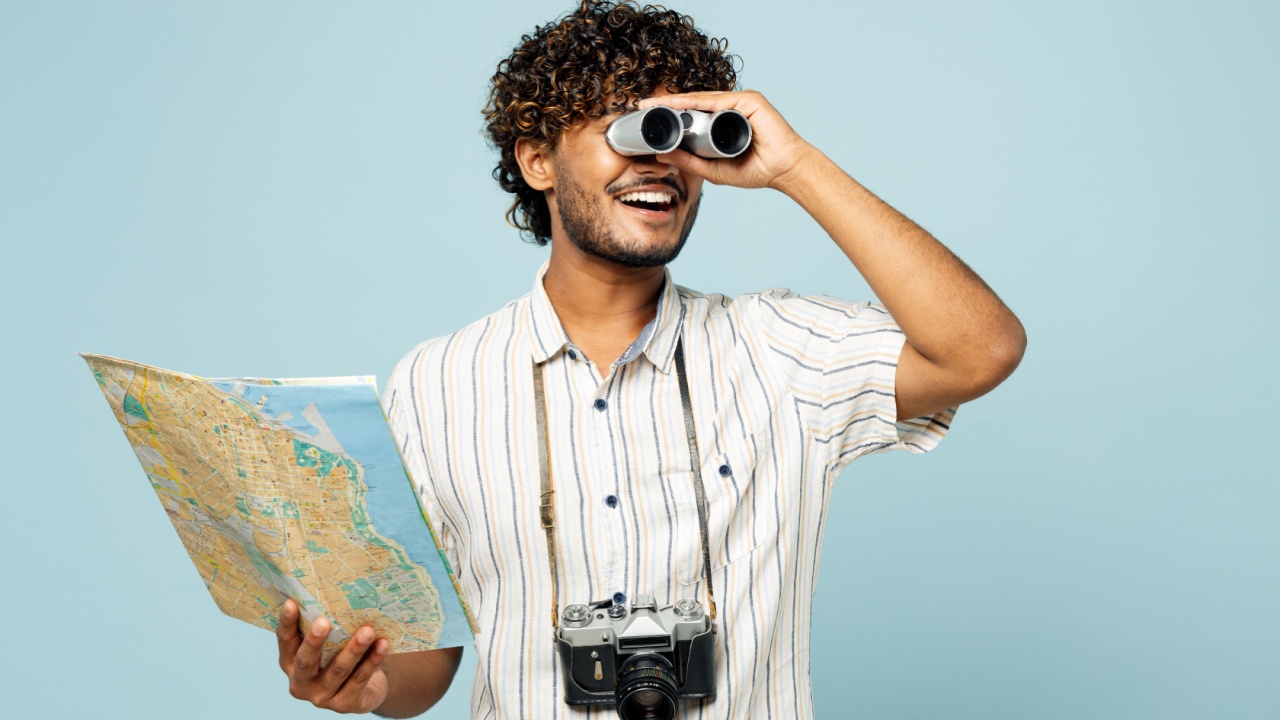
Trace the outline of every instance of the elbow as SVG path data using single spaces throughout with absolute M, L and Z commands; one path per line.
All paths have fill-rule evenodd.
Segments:
M 995 353 L 997 360 L 1000 364 L 1004 377 L 1008 377 L 1020 364 L 1025 354 L 1027 343 L 1027 338 L 1025 327 L 1016 317 L 1011 315 L 1008 325 L 1003 334 Z
M 987 343 L 980 369 L 974 374 L 977 381 L 979 395 L 989 392 L 1009 377 L 1020 364 L 1025 354 L 1027 343 L 1027 337 L 1024 325 L 1015 317 L 1011 315 L 1004 327 L 991 335 Z
M 971 339 L 966 345 L 966 351 L 952 368 L 950 375 L 952 389 L 961 402 L 967 402 L 985 395 L 1002 383 L 1016 370 L 1024 356 L 1027 342 L 1025 330 L 1017 319 L 1012 317 L 1000 329 L 984 333 L 978 338 Z
M 939 362 L 924 358 L 930 369 L 930 375 L 934 380 L 938 395 L 936 399 L 943 400 L 937 407 L 945 408 L 971 401 L 985 395 L 1002 383 L 1016 370 L 1024 357 L 1027 343 L 1026 330 L 1011 313 L 998 327 L 960 341 L 948 362 Z

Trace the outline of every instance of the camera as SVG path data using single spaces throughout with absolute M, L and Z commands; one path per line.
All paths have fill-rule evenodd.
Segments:
M 669 152 L 678 147 L 701 157 L 711 159 L 736 157 L 745 151 L 751 143 L 752 133 L 749 122 L 741 112 L 731 109 L 710 113 L 694 110 L 675 110 L 666 106 L 656 106 L 624 114 L 609 125 L 606 131 L 606 140 L 615 151 L 626 156 L 648 155 Z
M 638 594 L 629 607 L 605 600 L 590 604 L 568 605 L 561 616 L 557 633 L 557 645 L 565 676 L 565 701 L 571 705 L 615 705 L 622 720 L 670 720 L 676 716 L 678 698 L 715 699 L 714 625 L 699 602 L 690 598 L 658 610 L 651 594 Z

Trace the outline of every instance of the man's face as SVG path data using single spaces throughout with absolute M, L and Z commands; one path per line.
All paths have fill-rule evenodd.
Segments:
M 582 252 L 625 267 L 651 267 L 664 265 L 675 259 L 683 246 L 696 218 L 702 181 L 658 160 L 653 156 L 624 157 L 611 149 L 605 139 L 605 131 L 615 116 L 605 116 L 564 134 L 551 157 L 556 179 L 548 197 L 554 222 L 572 244 Z

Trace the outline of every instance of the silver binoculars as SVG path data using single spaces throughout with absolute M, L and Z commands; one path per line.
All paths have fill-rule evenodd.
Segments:
M 694 110 L 675 110 L 666 106 L 656 106 L 627 113 L 612 122 L 606 130 L 606 140 L 617 153 L 626 156 L 636 156 L 670 152 L 678 147 L 698 156 L 709 159 L 730 158 L 738 156 L 749 147 L 752 137 L 750 124 L 741 112 L 730 109 L 711 113 Z

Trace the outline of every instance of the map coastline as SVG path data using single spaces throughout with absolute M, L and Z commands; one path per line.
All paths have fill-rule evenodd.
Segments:
M 285 597 L 297 598 L 303 609 L 304 625 L 324 614 L 335 626 L 324 654 L 328 655 L 361 624 L 369 623 L 392 641 L 394 652 L 464 645 L 471 640 L 474 625 L 432 533 L 390 433 L 371 378 L 320 378 L 308 380 L 204 379 L 114 358 L 84 355 L 155 492 L 217 604 L 226 614 L 272 630 Z

